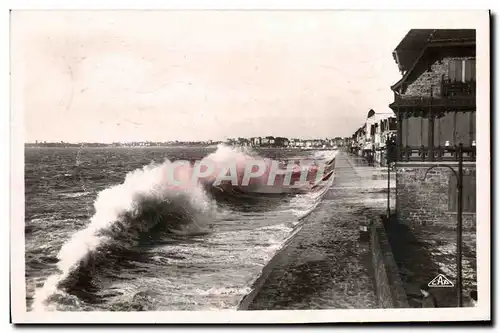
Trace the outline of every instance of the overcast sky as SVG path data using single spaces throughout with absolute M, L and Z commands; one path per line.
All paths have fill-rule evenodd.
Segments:
M 103 142 L 145 140 L 159 141 L 176 140 L 201 140 L 270 135 L 307 138 L 349 136 L 363 123 L 368 111 L 372 108 L 377 112 L 391 112 L 388 106 L 394 98 L 390 88 L 401 76 L 391 53 L 410 28 L 428 28 L 463 22 L 466 13 L 450 15 L 402 12 L 289 11 L 107 11 L 35 11 L 12 14 L 13 75 L 21 79 L 26 141 L 98 141 Z

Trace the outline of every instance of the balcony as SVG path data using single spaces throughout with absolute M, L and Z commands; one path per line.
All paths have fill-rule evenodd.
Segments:
M 395 95 L 395 101 L 389 106 L 393 109 L 403 108 L 416 108 L 426 110 L 430 107 L 435 108 L 439 108 L 447 110 L 475 109 L 476 105 L 476 85 L 475 81 L 465 82 L 453 82 L 445 80 L 442 80 L 440 86 L 440 95 L 432 98 L 429 96 L 407 96 Z
M 441 80 L 441 95 L 446 98 L 462 98 L 474 96 L 476 95 L 476 81 L 462 82 L 454 82 L 447 80 Z

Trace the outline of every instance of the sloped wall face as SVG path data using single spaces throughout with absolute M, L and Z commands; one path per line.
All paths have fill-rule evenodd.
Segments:
M 457 221 L 456 206 L 450 204 L 450 192 L 455 193 L 454 188 L 455 184 L 450 184 L 454 177 L 452 171 L 442 167 L 431 170 L 424 181 L 425 172 L 432 166 L 437 164 L 430 162 L 422 162 L 418 163 L 412 162 L 402 163 L 397 163 L 396 172 L 396 208 L 399 220 L 408 225 L 414 227 L 429 225 L 434 225 L 449 228 L 455 228 Z M 476 225 L 476 216 L 475 209 L 467 211 L 469 207 L 464 207 L 462 218 L 464 229 L 475 229 Z M 463 172 L 464 177 L 471 176 L 475 177 L 476 169 L 475 163 L 464 163 Z M 451 166 L 455 166 L 456 172 L 457 163 L 454 164 L 450 163 Z M 464 187 L 464 192 L 469 190 Z
M 376 291 L 379 307 L 384 308 L 409 308 L 408 301 L 404 286 L 386 234 L 381 221 L 376 221 L 371 225 L 370 236 L 370 240 L 374 273 Z
M 430 97 L 431 86 L 432 88 L 434 97 L 441 96 L 441 81 L 444 77 L 445 80 L 449 79 L 449 74 L 450 62 L 453 60 L 460 60 L 475 59 L 475 51 L 472 49 L 465 48 L 467 49 L 450 49 L 438 55 L 431 55 L 424 59 L 415 67 L 414 72 L 409 79 L 409 83 L 403 93 L 404 97 Z

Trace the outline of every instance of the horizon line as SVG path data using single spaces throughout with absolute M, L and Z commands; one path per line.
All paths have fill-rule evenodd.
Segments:
M 27 144 L 60 143 L 75 144 L 90 143 L 110 144 L 123 143 L 133 143 L 138 142 L 145 143 L 143 142 L 158 143 L 174 143 L 197 142 L 199 143 L 212 141 L 213 143 L 218 142 L 226 142 L 230 140 L 237 140 L 238 137 L 234 138 L 231 138 L 220 140 L 209 139 L 205 140 L 167 140 L 163 141 L 143 140 L 119 141 L 66 141 L 62 140 L 56 141 L 43 140 L 27 141 L 23 143 Z M 293 138 L 277 136 L 257 136 L 253 137 L 239 137 L 244 139 L 259 138 L 265 138 L 270 137 L 277 138 L 296 139 L 305 141 L 310 140 L 331 140 L 339 138 L 343 139 L 344 137 L 339 136 L 326 138 L 322 137 L 312 138 L 303 138 L 293 137 Z

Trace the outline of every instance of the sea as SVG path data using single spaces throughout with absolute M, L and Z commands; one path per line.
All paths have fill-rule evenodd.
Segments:
M 336 151 L 326 150 L 267 149 L 234 148 L 225 146 L 211 147 L 82 147 L 67 148 L 25 148 L 25 234 L 26 302 L 29 311 L 148 311 L 236 309 L 242 298 L 252 290 L 252 286 L 270 260 L 301 227 L 303 219 L 317 206 L 328 189 L 328 184 L 307 192 L 273 194 L 229 192 L 198 186 L 176 190 L 163 186 L 159 171 L 165 164 L 178 160 L 199 160 L 210 156 L 222 161 L 238 156 L 263 157 L 279 161 L 294 159 L 332 160 Z

